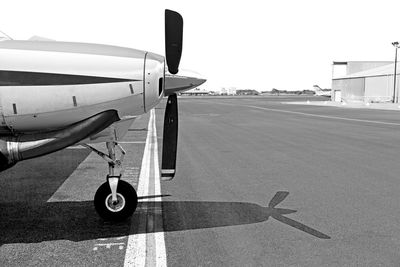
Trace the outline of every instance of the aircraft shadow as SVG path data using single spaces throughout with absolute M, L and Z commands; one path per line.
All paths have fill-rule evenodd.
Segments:
M 107 223 L 100 219 L 94 209 L 92 202 L 56 202 L 35 204 L 25 203 L 0 203 L 0 245 L 12 243 L 36 243 L 44 241 L 61 240 L 78 241 L 117 237 L 132 234 L 163 231 L 170 232 L 242 225 L 265 222 L 271 217 L 285 224 L 321 239 L 330 239 L 328 235 L 287 217 L 283 215 L 295 212 L 295 210 L 285 209 L 275 207 L 287 196 L 289 192 L 278 192 L 266 208 L 254 203 L 238 202 L 183 201 L 143 202 L 139 203 L 137 211 L 132 219 L 117 224 Z M 152 228 L 145 225 L 149 218 L 156 221 Z

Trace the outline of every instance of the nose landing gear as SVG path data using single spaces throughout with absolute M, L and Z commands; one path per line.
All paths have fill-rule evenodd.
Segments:
M 123 221 L 132 215 L 136 209 L 138 201 L 138 198 L 135 189 L 127 182 L 120 179 L 122 175 L 115 175 L 115 167 L 120 167 L 124 158 L 125 152 L 119 144 L 115 142 L 108 142 L 106 143 L 109 155 L 107 155 L 100 151 L 86 144 L 84 146 L 92 150 L 108 162 L 109 168 L 109 173 L 107 176 L 107 181 L 100 186 L 96 192 L 94 199 L 94 206 L 99 215 L 106 221 Z M 115 156 L 115 146 L 121 151 L 121 157 L 118 161 Z

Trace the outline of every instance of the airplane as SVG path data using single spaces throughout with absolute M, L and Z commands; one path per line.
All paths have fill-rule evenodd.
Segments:
M 125 135 L 135 118 L 151 110 L 167 95 L 164 123 L 161 178 L 168 180 L 175 177 L 178 128 L 178 116 L 177 93 L 197 87 L 207 80 L 201 78 L 177 76 L 182 50 L 183 28 L 183 17 L 177 12 L 166 9 L 165 14 L 165 57 L 151 52 L 115 46 L 84 43 L 60 42 L 49 40 L 14 40 L 8 36 L 0 41 L 0 172 L 10 168 L 18 162 L 52 153 L 72 145 L 81 144 L 101 156 L 108 164 L 109 169 L 105 182 L 97 190 L 94 197 L 94 206 L 100 217 L 107 221 L 122 221 L 131 216 L 137 207 L 138 199 L 135 189 L 128 183 L 122 180 L 117 171 L 121 166 L 125 152 L 118 142 Z M 107 153 L 95 149 L 91 144 L 105 141 Z M 122 155 L 117 158 L 117 151 Z
M 318 86 L 319 85 L 314 85 L 313 88 L 314 92 L 315 90 L 315 95 L 320 96 L 331 97 L 331 91 L 333 90 L 329 89 L 323 89 Z

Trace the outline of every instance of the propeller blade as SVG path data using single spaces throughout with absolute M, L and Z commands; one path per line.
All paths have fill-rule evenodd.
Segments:
M 268 205 L 268 207 L 273 208 L 283 201 L 289 194 L 289 192 L 283 191 L 278 191 L 271 200 Z
M 177 150 L 178 128 L 178 114 L 177 95 L 173 94 L 168 97 L 165 113 L 164 119 L 163 142 L 162 157 L 162 161 L 161 180 L 169 180 L 173 179 L 175 175 L 176 163 Z
M 178 13 L 174 11 L 166 9 L 165 12 L 165 39 L 166 59 L 168 67 L 168 71 L 172 74 L 177 74 L 182 51 L 183 26 L 183 20 L 182 16 Z

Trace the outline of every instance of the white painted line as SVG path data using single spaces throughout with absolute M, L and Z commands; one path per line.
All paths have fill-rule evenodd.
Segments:
M 156 266 L 162 267 L 167 266 L 166 251 L 164 231 L 158 231 L 154 233 L 155 237 L 156 255 Z M 154 141 L 154 151 L 153 155 L 154 159 L 154 166 L 155 182 L 154 195 L 161 195 L 160 176 L 160 170 L 158 158 L 158 151 L 157 136 L 155 122 L 155 118 L 153 123 L 154 131 L 153 135 Z M 161 197 L 153 199 L 156 204 L 156 210 L 161 211 L 161 213 L 156 218 L 156 229 L 162 229 L 163 225 L 162 218 L 162 209 L 161 203 L 162 199 Z
M 293 114 L 312 117 L 316 117 L 330 119 L 347 121 L 351 121 L 367 123 L 385 125 L 400 126 L 400 123 L 396 123 L 379 121 L 370 120 L 358 119 L 342 117 L 335 116 L 323 115 L 308 113 L 299 112 L 286 110 L 270 108 L 248 105 L 240 105 L 225 103 L 216 102 L 216 103 L 221 105 L 238 106 L 246 107 L 263 110 L 277 112 L 284 113 Z M 202 101 L 205 102 L 207 101 Z
M 117 143 L 122 144 L 144 144 L 147 142 L 145 141 L 120 141 Z
M 378 121 L 368 120 L 350 118 L 334 116 L 323 115 L 307 113 L 292 111 L 277 109 L 267 108 L 255 106 L 247 105 L 240 105 L 243 106 L 258 109 L 264 110 L 277 112 L 294 114 L 312 117 L 316 117 L 323 118 L 339 120 L 350 121 L 360 122 L 377 124 L 388 125 L 400 126 L 400 123 L 395 123 Z
M 137 233 L 139 234 L 129 235 L 127 244 L 125 257 L 124 266 L 139 266 L 137 267 L 145 266 L 146 260 L 146 233 Z M 142 196 L 147 195 L 148 185 L 149 180 L 150 162 L 150 142 L 151 140 L 150 135 L 150 131 L 148 131 L 142 162 L 141 169 L 137 191 L 138 196 Z M 150 118 L 149 125 L 150 125 L 151 120 Z M 142 222 L 142 220 L 139 221 Z
M 76 145 L 78 146 L 72 146 L 65 148 L 68 149 L 87 149 L 87 148 L 80 145 Z
M 95 244 L 96 247 L 105 247 L 105 248 L 109 249 L 113 246 L 119 246 L 117 247 L 125 245 L 124 243 L 102 243 L 100 244 Z
M 139 213 L 139 225 L 133 225 L 131 226 L 142 230 L 149 229 L 151 233 L 142 233 L 139 229 L 139 233 L 135 234 L 129 235 L 126 251 L 124 266 L 167 266 L 164 233 L 162 230 L 162 214 L 155 214 L 155 210 L 161 211 L 161 198 L 157 198 L 152 200 L 143 199 L 142 203 L 149 202 L 149 205 L 154 205 L 154 209 L 144 209 L 143 213 Z M 158 153 L 157 136 L 155 124 L 155 113 L 153 108 L 150 113 L 150 117 L 148 127 L 148 131 L 139 180 L 138 191 L 137 189 L 138 196 L 157 195 L 161 195 L 160 184 L 160 178 L 158 158 Z M 133 232 L 134 228 L 130 230 Z

